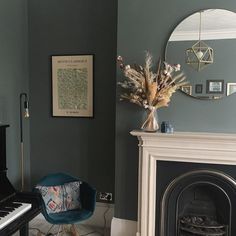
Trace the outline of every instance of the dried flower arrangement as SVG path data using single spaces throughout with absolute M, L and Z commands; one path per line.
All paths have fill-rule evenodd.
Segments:
M 186 84 L 185 77 L 183 73 L 173 76 L 173 73 L 180 70 L 180 64 L 170 65 L 165 62 L 162 63 L 160 59 L 158 63 L 157 73 L 152 72 L 152 56 L 147 51 L 144 66 L 142 66 L 135 64 L 131 66 L 129 65 L 125 65 L 122 57 L 120 56 L 117 57 L 117 61 L 125 76 L 125 81 L 117 83 L 127 91 L 121 95 L 121 100 L 127 100 L 132 103 L 136 104 L 149 110 L 150 112 L 146 123 L 150 123 L 151 117 L 158 108 L 168 106 L 171 97 L 174 92 L 182 86 Z M 156 126 L 155 130 L 159 128 Z M 142 128 L 146 125 L 144 124 Z

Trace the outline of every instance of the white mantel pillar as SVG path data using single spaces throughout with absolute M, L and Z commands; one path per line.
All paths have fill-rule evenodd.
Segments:
M 155 236 L 156 198 L 156 182 L 158 161 L 172 161 L 185 162 L 200 163 L 215 164 L 236 165 L 236 134 L 210 133 L 201 133 L 177 132 L 173 134 L 154 133 L 150 133 L 139 131 L 132 131 L 131 134 L 139 139 L 139 164 L 138 209 L 138 223 L 136 236 Z

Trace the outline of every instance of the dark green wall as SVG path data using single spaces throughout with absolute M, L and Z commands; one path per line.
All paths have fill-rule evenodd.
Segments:
M 101 191 L 114 192 L 115 132 L 115 81 L 116 76 L 115 71 L 117 10 L 116 1 L 72 0 L 29 0 L 29 23 L 30 79 L 31 117 L 30 129 L 31 147 L 31 162 L 32 182 L 35 183 L 43 176 L 49 173 L 60 171 L 64 171 L 74 175 L 79 176 L 97 188 L 97 191 Z M 94 118 L 56 118 L 51 116 L 51 72 L 50 55 L 55 54 L 95 54 L 94 81 Z
M 236 2 L 233 0 L 210 0 L 206 1 L 202 0 L 197 1 L 181 0 L 177 1 L 173 0 L 139 0 L 135 1 L 131 0 L 120 0 L 118 3 L 118 54 L 123 56 L 127 63 L 143 63 L 144 51 L 147 50 L 152 53 L 156 62 L 160 55 L 163 55 L 166 43 L 172 31 L 179 22 L 184 18 L 195 11 L 205 8 L 223 8 L 234 11 L 236 10 Z M 123 102 L 119 102 L 117 97 L 116 112 L 116 185 L 115 187 L 116 195 L 115 216 L 119 218 L 136 220 L 137 212 L 138 150 L 136 138 L 131 136 L 129 132 L 133 129 L 141 127 L 144 111 L 134 105 Z M 236 127 L 235 123 L 236 111 L 235 107 L 236 101 L 236 96 L 233 95 L 225 99 L 217 101 L 200 101 L 186 96 L 178 92 L 172 98 L 170 106 L 159 110 L 159 121 L 168 120 L 172 122 L 176 131 L 195 131 L 218 132 L 236 132 Z M 118 80 L 121 80 L 121 75 L 118 71 Z
M 1 53 L 0 62 L 0 122 L 11 126 L 7 130 L 7 158 L 8 176 L 12 183 L 18 188 L 20 180 L 20 151 L 19 116 L 19 93 L 28 91 L 28 36 L 27 27 L 28 23 L 27 18 L 27 0 L 0 0 L 0 55 Z M 28 121 L 24 122 L 25 149 L 26 171 L 26 176 L 29 177 L 30 162 L 29 161 L 29 141 L 28 136 L 29 132 Z

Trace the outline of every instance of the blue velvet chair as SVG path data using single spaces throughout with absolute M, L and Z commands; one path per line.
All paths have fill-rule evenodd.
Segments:
M 75 228 L 74 224 L 75 224 L 87 219 L 92 216 L 93 213 L 95 208 L 96 198 L 96 190 L 93 188 L 87 183 L 83 181 L 82 182 L 80 186 L 80 193 L 81 209 L 77 209 L 71 210 L 55 213 L 48 213 L 46 209 L 46 206 L 42 197 L 42 213 L 47 221 L 53 225 L 72 225 L 75 230 Z M 36 186 L 55 186 L 62 185 L 66 183 L 78 181 L 81 181 L 79 178 L 76 178 L 64 173 L 54 173 L 56 174 L 51 174 L 44 177 L 40 180 Z M 34 191 L 38 191 L 37 187 Z M 60 231 L 60 227 L 59 229 L 58 233 Z M 78 235 L 80 234 L 75 234 Z

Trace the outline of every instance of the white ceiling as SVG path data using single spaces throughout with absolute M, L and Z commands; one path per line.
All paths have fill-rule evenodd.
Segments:
M 205 10 L 201 12 L 202 23 L 201 28 L 201 40 L 219 39 L 223 39 L 236 38 L 236 13 L 227 10 L 219 9 L 208 9 L 210 10 Z M 200 13 L 197 12 L 183 20 L 176 28 L 170 37 L 170 41 L 196 40 L 199 38 Z

